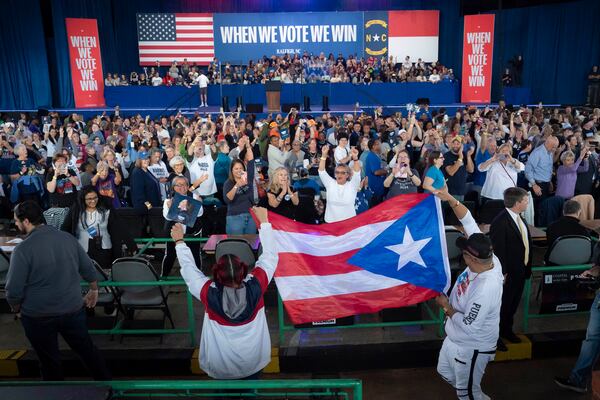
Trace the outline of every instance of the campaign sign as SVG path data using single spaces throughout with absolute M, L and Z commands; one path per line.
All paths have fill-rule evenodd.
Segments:
M 363 52 L 363 12 L 308 12 L 306 13 L 271 13 L 213 14 L 215 53 L 220 60 L 232 62 L 246 62 L 265 55 L 269 57 L 273 55 L 298 54 L 302 55 L 305 51 L 317 55 L 322 52 L 327 56 L 330 52 L 336 56 L 340 53 L 346 57 L 351 54 L 361 56 Z
M 65 20 L 70 60 L 71 72 L 75 104 L 76 108 L 93 107 L 102 107 L 105 105 L 104 94 L 104 81 L 97 23 L 95 19 L 67 18 Z

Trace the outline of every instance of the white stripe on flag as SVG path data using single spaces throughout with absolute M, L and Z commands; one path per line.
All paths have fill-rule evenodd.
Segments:
M 304 276 L 295 276 L 277 277 L 275 278 L 278 290 L 283 301 L 308 299 L 355 293 L 360 292 L 368 292 L 380 290 L 406 284 L 406 282 L 380 275 L 364 270 L 342 274 L 322 276 L 316 276 L 312 275 Z
M 214 54 L 214 49 L 171 49 L 167 48 L 149 49 L 140 48 L 139 54 L 166 54 L 164 53 L 173 54 L 206 54 L 210 55 Z
M 300 253 L 317 256 L 327 256 L 334 255 L 363 247 L 368 243 L 365 238 L 373 239 L 395 222 L 395 220 L 377 223 L 369 225 L 365 225 L 339 236 L 306 234 L 302 233 L 289 232 L 280 230 L 274 230 L 274 235 L 279 248 L 277 252 Z
M 176 28 L 178 30 L 193 30 L 212 31 L 214 26 L 210 25 L 177 25 Z
M 389 46 L 388 55 L 397 58 L 398 62 L 402 62 L 406 56 L 410 56 L 412 62 L 416 62 L 420 58 L 425 62 L 429 62 L 438 61 L 438 47 L 439 37 L 424 37 L 389 37 Z
M 140 63 L 154 63 L 155 61 L 166 62 L 181 61 L 185 58 L 190 62 L 209 62 L 213 60 L 213 57 L 144 57 L 140 57 Z
M 176 17 L 176 22 L 207 22 L 211 23 L 213 22 L 213 18 L 211 17 Z
M 177 33 L 176 36 L 178 38 L 208 38 L 212 39 L 214 35 L 212 34 L 214 33 Z

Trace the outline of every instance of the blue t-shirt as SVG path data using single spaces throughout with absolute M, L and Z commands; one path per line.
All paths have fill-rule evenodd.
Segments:
M 381 164 L 381 160 L 374 152 L 369 152 L 366 158 L 365 167 L 365 172 L 368 179 L 368 185 L 373 191 L 376 196 L 383 196 L 384 192 L 384 187 L 383 183 L 385 179 L 384 175 L 380 176 L 375 175 L 374 172 L 382 168 Z
M 432 187 L 437 190 L 443 188 L 446 183 L 445 178 L 443 174 L 440 169 L 435 166 L 431 166 L 427 171 L 425 176 L 430 178 L 433 179 Z

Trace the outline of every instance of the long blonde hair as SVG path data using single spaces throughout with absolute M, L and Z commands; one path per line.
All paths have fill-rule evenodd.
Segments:
M 269 191 L 275 194 L 276 193 L 283 189 L 281 185 L 278 181 L 279 179 L 277 178 L 279 173 L 281 172 L 285 172 L 285 173 L 288 177 L 288 184 L 289 182 L 289 173 L 287 169 L 283 167 L 278 167 L 273 171 L 271 181 L 269 185 Z

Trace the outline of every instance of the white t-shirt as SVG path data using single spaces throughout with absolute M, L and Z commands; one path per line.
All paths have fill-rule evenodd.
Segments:
M 493 269 L 478 273 L 473 273 L 468 266 L 459 276 L 448 299 L 452 307 L 457 311 L 452 317 L 447 319 L 445 325 L 446 334 L 452 342 L 467 349 L 476 349 L 482 351 L 490 351 L 496 348 L 499 333 L 500 311 L 503 287 L 503 277 L 501 264 L 498 258 L 493 255 Z M 467 213 L 461 221 L 467 237 L 475 233 L 481 233 L 471 214 Z
M 200 88 L 205 88 L 208 86 L 209 80 L 204 74 L 200 74 L 195 80 L 198 84 Z
M 148 170 L 153 176 L 159 180 L 163 178 L 168 178 L 169 174 L 167 167 L 163 161 L 159 161 L 158 163 L 148 166 Z M 161 197 L 162 200 L 166 199 L 166 183 L 160 183 Z
M 330 177 L 326 171 L 319 171 L 319 176 L 326 190 L 326 195 L 327 203 L 325 211 L 325 221 L 329 223 L 348 219 L 356 215 L 355 202 L 361 179 L 360 173 L 353 172 L 351 180 L 347 182 L 343 185 L 339 185 L 336 180 Z
M 159 142 L 162 142 L 163 139 L 170 139 L 170 135 L 167 129 L 164 129 L 162 126 L 157 132 L 157 136 L 159 140 Z
M 334 149 L 334 157 L 336 164 L 346 164 L 348 163 L 342 163 L 340 160 L 349 156 L 350 152 L 348 148 L 345 148 L 338 146 Z
M 162 78 L 158 77 L 153 77 L 151 81 L 152 82 L 152 86 L 157 86 L 162 85 Z
M 194 194 L 201 196 L 208 196 L 217 192 L 217 188 L 214 176 L 214 161 L 210 153 L 210 148 L 208 148 L 208 152 L 203 157 L 195 158 L 189 163 L 188 167 L 190 174 L 191 184 L 202 176 L 207 174 L 208 178 L 198 186 L 194 192 Z
M 479 164 L 478 169 L 482 172 L 487 171 L 485 182 L 482 188 L 481 195 L 490 199 L 503 200 L 504 196 L 504 192 L 507 188 L 517 186 L 518 172 L 523 171 L 524 169 L 524 165 L 518 161 L 514 164 L 509 162 L 505 165 L 500 161 L 494 161 L 486 168 L 482 168 L 483 163 Z

